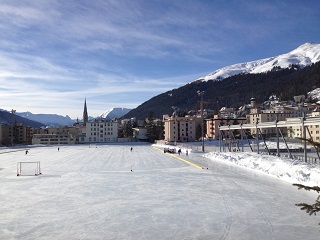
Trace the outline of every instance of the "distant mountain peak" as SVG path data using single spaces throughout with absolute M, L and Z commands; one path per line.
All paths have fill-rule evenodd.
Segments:
M 277 56 L 244 63 L 235 64 L 221 68 L 207 75 L 196 80 L 197 81 L 208 81 L 210 80 L 219 81 L 228 77 L 233 76 L 238 74 L 257 73 L 267 72 L 272 70 L 275 68 L 287 68 L 293 65 L 298 65 L 302 68 L 304 67 L 320 61 L 320 44 L 312 42 L 306 42 L 288 53 Z
M 40 122 L 48 126 L 53 126 L 68 125 L 72 125 L 75 121 L 71 119 L 68 115 L 64 116 L 63 116 L 56 114 L 34 114 L 28 111 L 26 112 L 17 112 L 16 114 L 20 116 L 31 120 Z
M 130 111 L 131 111 L 131 109 L 123 108 L 112 108 L 103 113 L 99 115 L 99 118 L 103 118 L 109 120 L 116 118 L 120 118 L 126 114 Z

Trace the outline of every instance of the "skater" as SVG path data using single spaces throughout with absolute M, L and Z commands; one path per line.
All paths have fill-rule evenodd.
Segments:
M 179 149 L 178 151 L 179 157 L 181 153 L 181 149 Z
M 58 153 L 59 151 L 59 146 L 58 148 Z
M 130 150 L 132 153 L 133 149 L 132 146 Z
M 28 154 L 28 150 L 26 150 L 25 153 L 26 156 Z
M 186 156 L 188 156 L 188 150 L 186 150 Z

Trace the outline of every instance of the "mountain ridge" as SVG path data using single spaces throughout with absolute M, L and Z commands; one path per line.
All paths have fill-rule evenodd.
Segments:
M 287 53 L 276 56 L 243 63 L 239 63 L 227 66 L 214 71 L 203 77 L 198 78 L 194 81 L 202 81 L 217 80 L 219 81 L 232 76 L 239 74 L 261 73 L 270 71 L 277 68 L 288 68 L 293 65 L 298 65 L 302 68 L 310 65 L 319 61 L 320 61 L 320 44 L 312 42 L 308 42 L 299 46 L 295 49 Z
M 12 113 L 5 110 L 0 110 L 0 123 L 3 124 L 13 125 L 14 123 L 15 122 L 20 123 L 24 126 L 29 126 L 35 128 L 39 128 L 44 127 L 44 124 L 40 122 L 31 120 Z
M 133 109 L 123 108 L 112 108 L 103 113 L 98 116 L 100 118 L 107 119 L 105 120 L 110 120 L 116 118 L 120 118 L 124 115 L 128 113 L 128 112 L 132 110 Z
M 155 118 L 161 118 L 166 114 L 172 115 L 173 107 L 179 108 L 181 112 L 186 114 L 190 111 L 196 111 L 200 109 L 200 97 L 197 92 L 204 92 L 203 96 L 204 108 L 213 110 L 216 115 L 221 107 L 229 107 L 238 108 L 249 102 L 251 97 L 255 97 L 258 104 L 267 100 L 270 96 L 274 94 L 278 96 L 283 100 L 292 100 L 293 96 L 300 95 L 304 95 L 316 88 L 320 88 L 320 61 L 301 69 L 292 68 L 282 69 L 275 71 L 270 71 L 265 73 L 247 74 L 240 74 L 229 77 L 220 81 L 195 81 L 178 88 L 166 92 L 152 98 L 142 104 L 125 115 L 124 118 L 130 118 L 135 117 L 138 119 L 143 119 L 149 116 L 152 112 Z

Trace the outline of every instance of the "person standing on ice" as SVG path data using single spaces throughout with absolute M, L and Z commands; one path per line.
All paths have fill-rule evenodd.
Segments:
M 134 149 L 131 147 L 130 151 L 132 151 Z
M 179 149 L 178 151 L 179 157 L 181 153 L 181 149 Z

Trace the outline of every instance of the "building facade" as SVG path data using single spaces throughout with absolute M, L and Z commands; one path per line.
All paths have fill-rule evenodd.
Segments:
M 4 124 L 0 124 L 0 141 L 1 145 L 6 146 L 12 145 L 13 141 L 13 127 L 12 125 Z
M 215 115 L 214 118 L 208 119 L 206 119 L 206 138 L 210 138 L 213 139 L 218 140 L 220 136 L 220 133 L 219 126 L 233 125 L 244 124 L 246 123 L 246 118 L 230 118 L 232 119 L 226 118 L 221 118 L 217 115 Z M 237 131 L 235 131 L 234 134 L 235 136 L 237 133 Z
M 79 135 L 79 143 L 100 143 L 117 142 L 118 136 L 118 123 L 116 122 L 99 121 L 95 121 L 93 122 L 87 122 L 85 127 L 81 129 L 81 133 Z
M 248 124 L 252 124 L 270 122 L 275 122 L 276 120 L 281 121 L 285 121 L 290 118 L 295 118 L 302 117 L 305 112 L 306 114 L 307 109 L 301 106 L 276 106 L 274 107 L 269 109 L 263 110 L 256 108 L 251 109 L 251 113 L 246 115 L 247 121 Z M 274 128 L 263 128 L 261 133 L 267 137 L 271 137 L 276 135 L 276 129 Z M 280 128 L 281 132 L 287 135 L 287 128 Z M 256 129 L 252 129 L 250 134 L 256 134 Z
M 176 116 L 168 117 L 166 114 L 163 118 L 164 126 L 164 140 L 168 142 L 184 142 L 195 141 L 196 139 L 196 121 L 195 117 L 174 117 Z
M 34 134 L 32 140 L 32 144 L 34 145 L 38 144 L 53 145 L 61 145 L 74 144 L 76 143 L 76 139 L 72 134 L 66 133 L 52 134 L 54 133 L 48 134 L 49 133 L 44 133 L 42 134 Z

